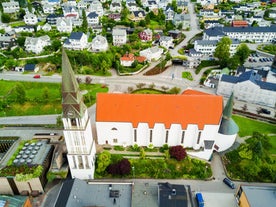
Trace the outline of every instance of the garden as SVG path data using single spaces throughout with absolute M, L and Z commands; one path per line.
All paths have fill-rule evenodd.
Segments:
M 112 154 L 106 150 L 99 154 L 97 159 L 96 168 L 95 178 L 137 178 L 174 179 L 178 178 L 189 179 L 206 179 L 210 178 L 212 174 L 210 165 L 206 162 L 197 159 L 193 159 L 187 156 L 186 151 L 182 146 L 178 146 L 168 147 L 167 145 L 160 148 L 160 153 L 149 153 L 147 149 L 142 147 L 134 146 L 133 150 L 137 152 L 136 154 L 125 152 L 127 154 Z M 156 148 L 152 148 L 152 151 L 156 152 Z M 153 154 L 158 154 L 154 156 Z
M 252 136 L 249 138 L 236 149 L 228 153 L 223 156 L 223 160 L 229 175 L 232 179 L 245 181 L 252 182 L 276 182 L 276 153 L 275 155 L 276 147 L 275 136 L 269 137 L 267 135 L 256 132 L 254 132 Z

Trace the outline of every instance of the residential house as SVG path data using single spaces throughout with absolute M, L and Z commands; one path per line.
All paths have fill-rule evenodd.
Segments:
M 273 41 L 276 37 L 276 26 L 273 26 L 269 27 L 215 27 L 204 30 L 203 39 L 208 40 L 218 40 L 224 36 L 227 36 L 232 39 L 236 39 L 240 41 L 247 41 L 259 43 L 266 43 L 273 42 Z
M 8 2 L 2 2 L 3 12 L 4 13 L 8 14 L 13 13 L 19 12 L 20 8 L 19 6 L 19 2 L 17 1 L 11 0 Z
M 127 54 L 123 55 L 120 59 L 120 63 L 122 66 L 129 67 L 134 63 L 135 59 L 135 58 L 134 54 Z
M 60 6 L 60 4 L 61 0 L 45 0 L 48 1 L 46 2 L 55 6 Z
M 58 17 L 56 21 L 56 27 L 59 32 L 64 32 L 68 33 L 72 32 L 73 28 L 71 19 L 70 18 Z
M 96 116 L 96 126 L 98 141 L 99 145 L 107 144 L 112 145 L 131 146 L 136 144 L 139 146 L 147 146 L 152 145 L 156 147 L 160 147 L 166 144 L 170 146 L 182 145 L 186 148 L 192 148 L 197 151 L 188 152 L 188 154 L 207 160 L 211 158 L 213 151 L 224 151 L 233 145 L 239 128 L 231 118 L 233 97 L 229 98 L 224 110 L 223 107 L 223 97 L 192 90 L 186 90 L 180 95 L 135 94 L 123 94 L 101 93 L 97 93 Z
M 44 13 L 47 14 L 53 14 L 55 11 L 55 6 L 53 4 L 45 3 L 43 5 L 42 3 L 42 8 Z
M 235 14 L 235 10 L 219 10 L 218 15 L 221 17 L 230 16 L 234 16 Z
M 212 27 L 221 27 L 225 26 L 222 24 L 217 20 L 205 20 L 204 23 L 204 28 L 207 29 L 208 29 Z
M 201 53 L 201 54 L 206 56 L 213 55 L 213 52 L 214 54 L 216 48 L 219 41 L 217 40 L 196 40 L 194 43 L 194 47 L 195 51 Z M 231 41 L 230 50 L 229 49 L 230 53 L 231 56 L 235 54 L 236 52 L 236 50 L 240 43 L 241 42 L 235 39 L 231 39 L 232 43 Z
M 232 23 L 232 27 L 248 27 L 248 22 L 243 20 L 233 20 Z
M 25 196 L 15 195 L 14 196 L 10 195 L 0 195 L 0 202 L 1 206 L 6 207 L 18 206 L 23 207 L 32 207 L 32 203 L 30 198 L 29 196 Z
M 215 5 L 219 2 L 216 0 L 197 0 L 196 3 L 201 4 L 203 6 L 205 6 L 207 4 L 214 4 Z
M 177 0 L 176 2 L 177 6 L 177 10 L 178 9 L 182 11 L 183 14 L 183 12 L 186 13 L 188 12 L 188 1 L 181 0 Z
M 49 14 L 46 18 L 46 22 L 50 24 L 51 25 L 56 25 L 57 20 L 58 16 L 55 14 Z
M 158 8 L 163 10 L 163 12 L 166 8 L 169 2 L 169 0 L 161 0 L 156 2 L 158 2 Z
M 99 15 L 95 12 L 90 12 L 87 16 L 87 20 L 88 26 L 92 26 L 100 24 L 99 23 Z
M 174 47 L 173 38 L 170 36 L 161 36 L 159 40 L 159 44 L 161 47 L 165 47 L 167 49 L 173 49 Z
M 121 19 L 121 14 L 117 13 L 112 13 L 114 14 L 110 14 L 109 13 L 108 18 L 111 19 L 115 21 L 120 21 Z
M 269 10 L 269 18 L 273 18 L 276 19 L 276 9 L 273 9 Z
M 88 47 L 88 39 L 87 35 L 82 32 L 73 32 L 69 35 L 71 36 L 64 42 L 63 47 L 67 49 L 78 50 L 82 50 Z
M 62 8 L 64 17 L 66 18 L 79 19 L 79 9 L 78 11 L 77 7 L 73 6 L 65 6 L 63 7 Z
M 177 39 L 181 38 L 181 36 L 182 32 L 178 30 L 170 30 L 168 31 L 169 37 L 170 35 L 173 39 Z
M 272 203 L 275 203 L 276 201 L 275 193 L 274 192 L 276 191 L 276 187 L 275 186 L 255 185 L 246 185 L 242 184 L 241 186 L 240 184 L 235 194 L 235 197 L 237 201 L 237 205 L 238 207 L 247 206 L 255 206 L 270 207 Z
M 126 5 L 127 9 L 131 12 L 139 10 L 138 6 L 137 6 L 136 2 L 128 2 L 130 3 L 126 3 Z
M 43 25 L 42 28 L 43 31 L 50 31 L 52 28 L 50 24 L 48 23 L 47 23 Z
M 190 26 L 190 15 L 188 14 L 177 14 L 177 12 L 174 16 L 173 20 L 172 21 L 172 22 L 177 28 L 181 29 L 188 29 Z M 181 25 L 183 26 L 180 28 L 179 27 Z
M 152 41 L 153 34 L 151 29 L 144 29 L 146 30 L 142 31 L 138 34 L 140 39 L 141 39 L 141 40 L 146 42 L 147 41 Z
M 138 22 L 145 19 L 146 15 L 145 11 L 141 10 L 136 10 L 138 11 L 132 11 L 132 13 L 131 13 L 129 18 L 130 18 L 131 21 Z
M 38 23 L 38 19 L 36 15 L 32 13 L 28 13 L 30 12 L 26 13 L 26 15 L 24 15 L 24 21 L 26 25 L 36 25 Z
M 100 36 L 102 35 L 98 35 L 94 38 L 93 39 L 91 45 L 91 50 L 94 52 L 99 52 L 106 51 L 108 48 L 108 43 L 106 37 Z
M 113 44 L 114 46 L 118 46 L 126 44 L 127 40 L 127 34 L 125 29 L 113 28 L 112 32 Z
M 100 16 L 98 17 L 102 17 L 104 13 L 104 12 L 101 2 L 98 0 L 93 0 L 93 2 L 89 5 L 88 12 L 95 12 Z
M 12 47 L 16 45 L 16 39 L 12 36 L 0 35 L 0 49 L 7 49 Z
M 13 28 L 16 34 L 17 33 L 23 32 L 27 32 L 31 33 L 35 31 L 35 30 L 34 26 L 30 25 L 23 25 L 25 26 L 20 26 Z
M 26 37 L 24 47 L 25 45 L 25 49 L 27 52 L 31 52 L 37 54 L 38 54 L 42 52 L 44 47 L 47 46 L 51 45 L 50 37 L 47 35 L 43 35 L 45 36 L 37 37 Z
M 116 2 L 115 1 L 111 2 L 109 10 L 112 12 L 119 13 L 121 13 L 122 9 L 122 6 L 120 2 Z
M 238 76 L 222 75 L 219 81 L 216 94 L 228 97 L 234 92 L 234 98 L 238 100 L 247 102 L 266 106 L 271 107 L 275 107 L 276 101 L 276 84 L 274 83 L 266 82 L 262 81 L 262 77 L 254 70 L 250 70 L 245 72 Z
M 148 7 L 150 11 L 158 10 L 158 6 L 157 1 L 153 0 L 148 0 L 145 6 L 146 7 Z
M 86 10 L 89 4 L 89 3 L 84 0 L 79 0 L 81 1 L 77 2 L 77 8 L 81 11 L 82 10 Z
M 207 17 L 218 16 L 218 14 L 214 12 L 214 9 L 201 9 L 199 13 L 199 15 L 203 17 Z
M 164 9 L 165 19 L 166 21 L 173 20 L 175 13 L 172 7 L 168 6 L 167 6 L 165 10 Z
M 160 46 L 153 46 L 155 47 L 148 48 L 140 51 L 140 56 L 142 56 L 146 57 L 147 61 L 155 61 L 161 58 L 162 54 L 164 50 L 161 48 L 158 47 Z
M 37 64 L 26 64 L 24 67 L 22 72 L 33 72 L 37 73 L 39 71 L 39 67 L 37 66 L 35 65 Z

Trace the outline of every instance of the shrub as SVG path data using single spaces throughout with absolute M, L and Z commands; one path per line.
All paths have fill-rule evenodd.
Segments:
M 164 144 L 160 149 L 159 151 L 163 153 L 167 150 L 169 149 L 169 148 L 168 144 Z
M 131 166 L 129 161 L 126 159 L 122 159 L 122 160 L 116 163 L 110 164 L 107 169 L 107 171 L 109 174 L 116 175 L 125 175 L 129 174 L 131 170 Z
M 170 147 L 169 152 L 171 157 L 174 158 L 179 161 L 183 160 L 186 156 L 186 150 L 180 145 L 176 146 Z

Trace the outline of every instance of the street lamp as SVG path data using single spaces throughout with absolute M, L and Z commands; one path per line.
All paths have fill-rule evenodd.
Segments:
M 133 178 L 135 178 L 135 168 L 136 167 L 132 166 Z

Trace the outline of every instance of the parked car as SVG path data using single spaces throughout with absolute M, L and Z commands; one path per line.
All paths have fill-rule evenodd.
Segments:
M 42 77 L 38 74 L 37 74 L 32 77 L 34 78 L 38 78 Z
M 196 199 L 198 206 L 199 207 L 204 207 L 204 202 L 203 197 L 201 193 L 196 193 Z
M 271 114 L 272 113 L 268 110 L 264 108 L 261 108 L 261 113 L 267 114 Z
M 230 188 L 235 189 L 235 184 L 228 178 L 224 178 L 223 181 L 224 183 L 230 187 Z

